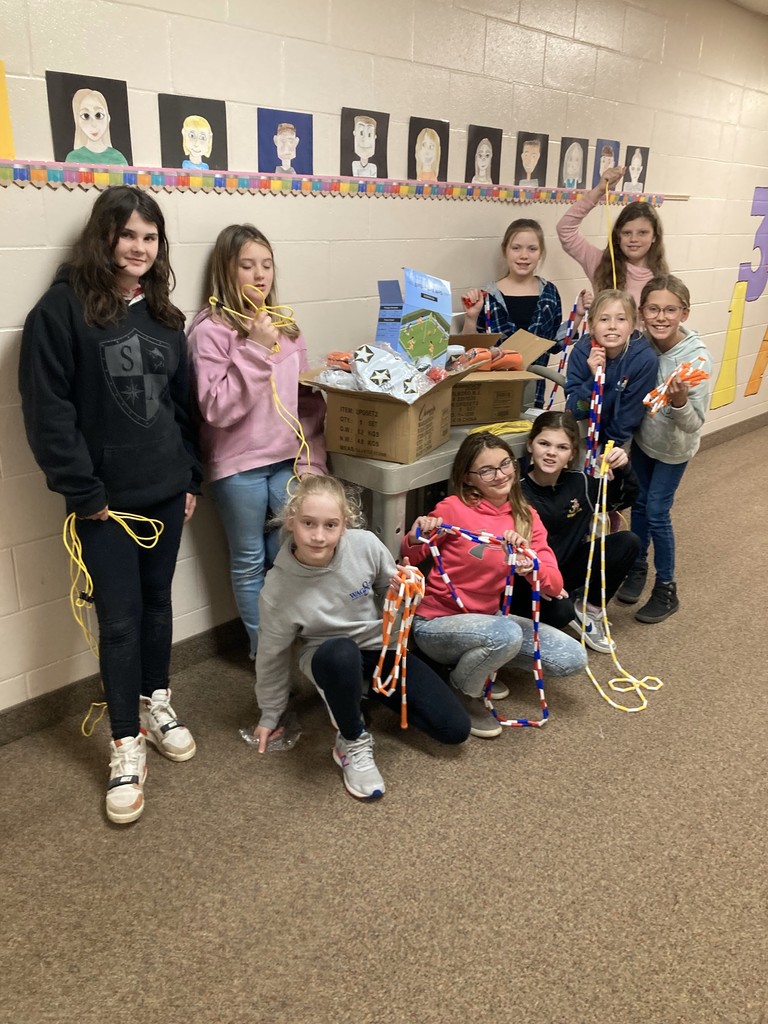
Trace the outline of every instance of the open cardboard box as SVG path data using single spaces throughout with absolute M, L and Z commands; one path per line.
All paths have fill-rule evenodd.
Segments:
M 411 404 L 383 393 L 349 390 L 320 382 L 316 379 L 322 370 L 301 374 L 301 382 L 325 391 L 327 402 L 325 433 L 327 451 L 378 459 L 396 463 L 413 463 L 449 439 L 451 424 L 451 396 L 454 386 L 470 371 L 450 376 L 437 384 Z
M 518 419 L 521 413 L 526 382 L 540 380 L 540 376 L 526 369 L 521 371 L 475 371 L 464 377 L 458 382 L 452 394 L 451 425 L 472 425 L 501 422 Z M 543 339 L 524 330 L 519 330 L 502 344 L 500 348 L 521 352 L 523 359 L 523 366 L 527 367 L 554 344 L 550 339 Z M 453 335 L 450 342 L 463 344 L 467 348 L 491 348 L 501 336 L 497 334 Z

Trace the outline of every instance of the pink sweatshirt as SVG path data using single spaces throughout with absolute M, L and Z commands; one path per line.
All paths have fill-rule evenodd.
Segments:
M 598 204 L 588 194 L 571 205 L 556 225 L 556 230 L 564 251 L 579 263 L 590 280 L 594 282 L 594 275 L 602 257 L 604 250 L 595 246 L 584 237 L 580 229 L 582 221 Z M 625 290 L 631 294 L 639 307 L 642 289 L 646 283 L 652 279 L 654 273 L 648 268 L 642 268 L 626 263 L 626 281 Z
M 299 384 L 299 374 L 308 366 L 306 345 L 302 336 L 293 339 L 280 335 L 280 352 L 274 353 L 241 337 L 225 324 L 212 319 L 205 309 L 197 315 L 188 332 L 189 351 L 197 400 L 202 419 L 200 439 L 208 480 L 215 480 L 273 463 L 296 458 L 300 443 L 297 434 L 279 413 L 272 387 L 272 379 L 286 419 L 291 415 L 299 419 L 310 450 L 309 464 L 304 449 L 298 467 L 299 472 L 326 473 L 326 457 L 323 432 L 325 404 L 321 394 Z
M 506 548 L 483 544 L 476 544 L 462 536 L 443 533 L 437 540 L 445 570 L 469 613 L 492 615 L 498 611 L 507 573 Z M 456 495 L 441 500 L 430 515 L 442 517 L 443 524 L 462 527 L 476 533 L 485 531 L 500 537 L 507 530 L 516 529 L 512 512 L 508 503 L 498 507 L 483 499 L 475 506 L 466 506 Z M 535 509 L 531 509 L 533 520 L 531 546 L 539 558 L 539 581 L 541 593 L 551 597 L 558 595 L 563 588 L 563 580 L 554 554 L 548 544 L 546 531 Z M 425 595 L 417 610 L 417 615 L 430 619 L 442 616 L 459 614 L 460 610 L 443 579 L 434 567 L 428 576 Z M 423 560 L 428 550 L 424 544 L 409 545 L 407 534 L 402 546 L 402 552 L 414 565 Z

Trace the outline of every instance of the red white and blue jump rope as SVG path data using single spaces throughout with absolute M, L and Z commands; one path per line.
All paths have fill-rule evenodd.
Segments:
M 578 295 L 570 313 L 565 335 L 563 341 L 563 348 L 557 370 L 558 374 L 564 374 L 568 358 L 570 353 L 577 322 Z M 546 410 L 551 410 L 559 385 L 555 383 L 550 393 Z M 583 316 L 581 326 L 583 327 L 586 318 Z
M 436 542 L 437 535 L 450 533 L 467 539 L 474 543 L 481 543 L 506 548 L 507 573 L 502 608 L 502 615 L 508 615 L 511 604 L 515 571 L 515 556 L 519 553 L 533 562 L 532 581 L 532 613 L 534 644 L 533 660 L 534 664 L 533 670 L 534 678 L 539 694 L 542 713 L 541 719 L 503 718 L 492 704 L 491 693 L 496 672 L 487 678 L 484 688 L 484 703 L 501 725 L 509 727 L 541 727 L 546 724 L 549 714 L 544 691 L 539 632 L 540 609 L 539 562 L 536 553 L 530 548 L 523 546 L 515 547 L 502 538 L 486 532 L 476 533 L 461 527 L 443 524 L 425 536 L 421 536 L 420 529 L 415 530 L 417 538 L 427 545 L 435 560 L 435 567 L 461 611 L 468 612 L 444 567 L 440 550 Z

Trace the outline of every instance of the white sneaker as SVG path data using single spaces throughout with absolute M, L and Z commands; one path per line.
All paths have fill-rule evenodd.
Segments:
M 147 740 L 161 753 L 170 760 L 178 762 L 185 761 L 193 757 L 196 751 L 195 741 L 183 722 L 179 721 L 170 703 L 171 688 L 155 690 L 151 697 L 142 696 L 140 702 L 140 723 L 147 735 Z
M 577 599 L 574 603 L 576 617 L 568 624 L 581 638 L 583 625 L 585 643 L 594 650 L 601 653 L 611 653 L 615 646 L 614 642 L 608 639 L 605 630 L 601 612 L 594 616 L 587 608 L 583 617 L 583 599 Z
M 140 732 L 139 736 L 110 741 L 110 777 L 106 797 L 106 813 L 110 821 L 120 824 L 131 823 L 139 818 L 144 808 L 143 786 L 146 776 L 146 746 L 144 733 Z
M 342 768 L 344 785 L 353 796 L 362 799 L 375 799 L 383 796 L 385 789 L 384 781 L 375 764 L 373 756 L 373 738 L 370 733 L 364 731 L 355 741 L 348 741 L 338 732 L 332 756 L 338 766 Z

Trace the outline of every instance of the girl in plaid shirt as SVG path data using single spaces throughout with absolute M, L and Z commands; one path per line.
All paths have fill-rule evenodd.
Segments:
M 542 228 L 536 220 L 519 219 L 512 222 L 506 230 L 501 246 L 507 269 L 505 276 L 482 289 L 471 289 L 462 297 L 467 312 L 462 333 L 501 333 L 504 341 L 519 329 L 524 329 L 540 337 L 555 341 L 562 319 L 561 297 L 554 284 L 539 276 L 536 272 L 546 253 Z M 544 380 L 537 382 L 535 404 L 536 408 L 543 408 L 545 385 Z M 535 362 L 546 365 L 550 354 L 561 350 L 559 343 Z

